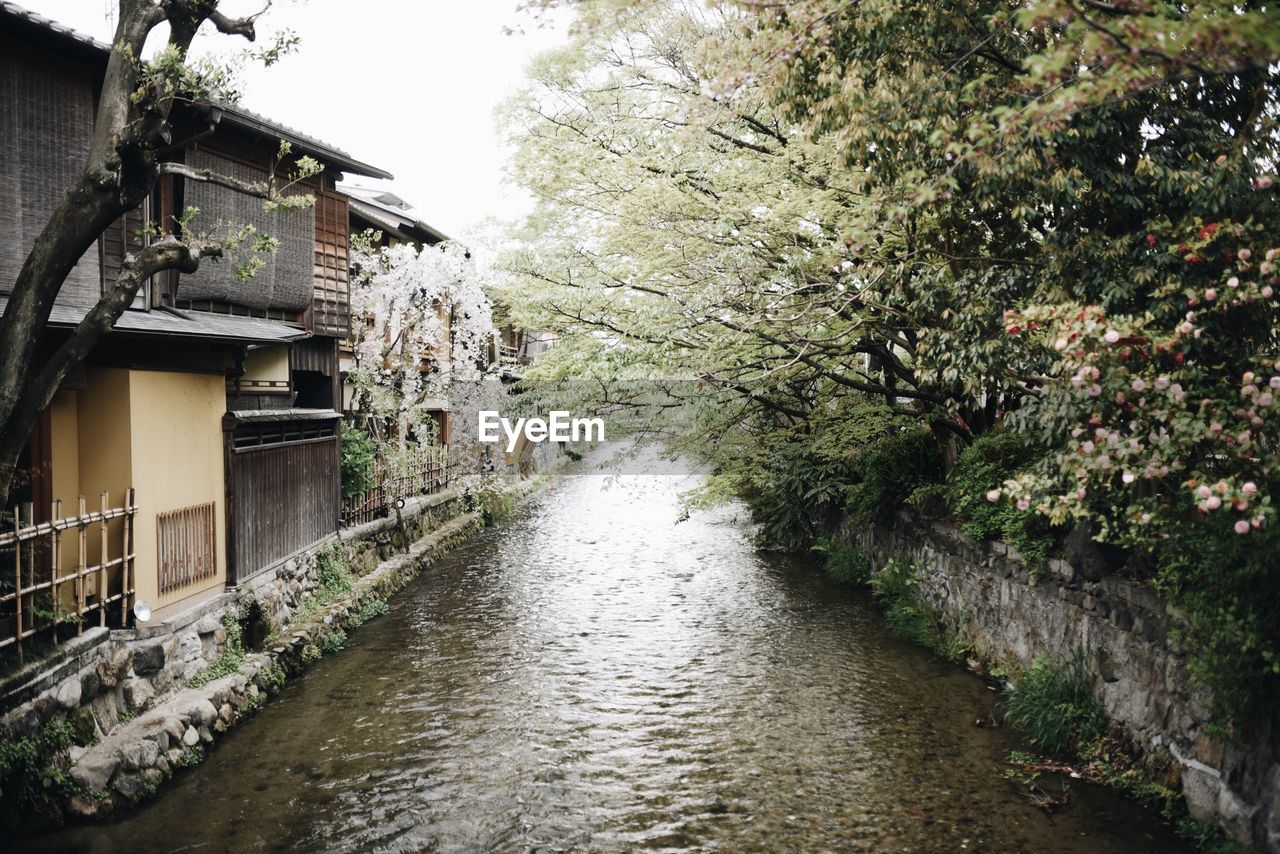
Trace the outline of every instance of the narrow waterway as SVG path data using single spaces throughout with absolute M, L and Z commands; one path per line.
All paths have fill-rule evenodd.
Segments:
M 1033 807 L 1003 775 L 1002 759 L 1018 742 L 1005 730 L 977 726 L 998 698 L 983 681 L 917 647 L 890 638 L 868 596 L 828 581 L 807 561 L 764 556 L 753 550 L 741 510 L 702 512 L 682 521 L 677 493 L 693 484 L 672 475 L 564 478 L 435 567 L 393 601 L 391 612 L 353 633 L 348 650 L 323 660 L 150 805 L 110 825 L 69 830 L 33 843 L 44 850 L 126 851 L 319 849 L 324 850 L 803 850 L 1170 851 L 1181 847 L 1157 817 L 1107 791 L 1074 784 L 1068 808 L 1052 817 Z

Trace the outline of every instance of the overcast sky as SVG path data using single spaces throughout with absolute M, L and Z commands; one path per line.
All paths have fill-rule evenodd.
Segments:
M 566 26 L 542 27 L 516 10 L 517 0 L 279 0 L 260 22 L 260 33 L 287 27 L 303 38 L 299 51 L 271 68 L 247 68 L 242 105 L 394 173 L 393 190 L 415 206 L 421 218 L 451 236 L 464 236 L 468 226 L 492 214 L 504 216 L 527 206 L 524 195 L 503 186 L 502 172 L 507 155 L 496 138 L 493 109 L 522 84 L 524 65 L 535 54 L 564 42 Z M 116 0 L 16 0 L 21 5 L 109 43 L 113 30 L 109 18 Z M 206 50 L 238 48 L 244 41 L 214 34 L 196 42 Z M 228 13 L 257 10 L 263 0 L 227 0 L 221 5 Z M 523 30 L 515 35 L 504 35 L 504 26 Z

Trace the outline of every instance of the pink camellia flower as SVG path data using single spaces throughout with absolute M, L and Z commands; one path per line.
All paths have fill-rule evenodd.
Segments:
M 1093 441 L 1085 441 L 1081 446 L 1082 449 L 1086 454 L 1091 453 L 1095 450 L 1095 445 Z
M 1089 396 L 1096 397 L 1100 395 L 1102 390 L 1100 386 L 1096 383 L 1090 385 L 1088 392 Z
M 1238 259 L 1242 261 L 1248 261 L 1251 257 L 1251 250 L 1247 248 L 1241 248 L 1237 254 Z
M 1242 535 L 1249 533 L 1251 527 L 1249 522 L 1242 519 L 1235 523 L 1234 529 L 1237 534 Z
M 1274 376 L 1270 378 L 1268 383 L 1269 387 L 1274 390 L 1280 390 L 1280 376 Z
M 1065 350 L 1069 343 L 1065 337 L 1060 337 L 1055 340 L 1054 346 L 1056 350 Z
M 1130 484 L 1135 481 L 1136 477 L 1133 473 L 1129 471 L 1125 471 L 1122 475 L 1122 481 L 1126 484 Z
M 1144 524 L 1148 524 L 1153 516 L 1149 513 L 1143 513 L 1140 517 L 1140 521 Z
M 1179 383 L 1175 383 L 1170 386 L 1169 393 L 1176 400 L 1180 400 L 1185 396 L 1185 392 Z
M 1270 298 L 1273 296 L 1274 292 L 1273 288 L 1269 285 L 1266 285 L 1261 288 L 1261 295 L 1265 298 Z
M 1000 497 L 1000 489 L 993 489 L 986 492 L 986 497 L 988 501 L 993 503 L 998 501 Z
M 1246 371 L 1242 376 L 1242 382 L 1246 384 L 1253 383 L 1256 378 L 1256 374 L 1252 371 Z
M 1194 328 L 1192 323 L 1188 321 L 1184 321 L 1183 323 L 1178 326 L 1178 331 L 1184 334 L 1191 334 Z
M 1164 377 L 1156 378 L 1155 385 L 1156 389 L 1162 391 L 1168 388 L 1170 384 L 1168 379 Z
M 1255 415 L 1250 418 L 1251 425 L 1255 427 L 1259 427 L 1263 425 L 1263 419 L 1256 415 Z
M 1104 333 L 1104 340 L 1108 343 L 1114 343 L 1118 342 L 1121 336 L 1117 330 L 1109 329 Z
M 1228 287 L 1233 288 L 1237 288 L 1239 285 L 1239 281 L 1238 277 L 1233 276 L 1228 279 L 1226 283 Z
M 1202 484 L 1197 489 L 1197 493 L 1202 499 L 1210 497 L 1212 493 L 1211 488 L 1207 485 Z
M 1223 427 L 1220 423 L 1216 422 L 1212 422 L 1208 428 L 1210 433 L 1215 435 L 1219 434 L 1223 431 Z
M 1020 497 L 1016 503 L 1017 509 L 1021 511 L 1025 511 L 1029 509 L 1030 505 L 1030 500 L 1026 497 Z
M 1071 430 L 1071 436 L 1074 438 L 1078 438 L 1084 432 L 1083 428 L 1077 426 Z
M 1209 288 L 1205 290 L 1204 296 L 1207 301 L 1212 301 L 1216 300 L 1218 295 L 1216 289 Z
M 1230 487 L 1226 481 L 1220 480 L 1214 487 L 1218 494 L 1225 495 L 1228 491 Z
M 1132 381 L 1131 386 L 1132 390 L 1139 393 L 1145 391 L 1145 382 L 1140 378 L 1136 378 Z M 1280 380 L 1280 376 L 1275 379 Z M 1280 385 L 1276 386 L 1280 388 Z
M 1271 248 L 1266 251 L 1265 255 L 1265 259 L 1269 261 L 1274 260 L 1280 253 L 1280 249 L 1276 248 Z
M 1234 509 L 1242 512 L 1248 509 L 1248 501 L 1243 498 L 1237 498 L 1231 503 Z
M 1086 493 L 1086 489 L 1083 487 L 1081 487 L 1076 490 L 1075 496 L 1077 500 L 1084 500 Z
M 1083 383 L 1083 379 L 1078 375 L 1076 375 L 1071 378 L 1071 384 L 1073 388 L 1078 388 L 1082 387 Z
M 1241 491 L 1247 495 L 1253 495 L 1257 493 L 1257 487 L 1256 483 L 1252 481 L 1248 481 L 1242 485 Z
M 1117 391 L 1114 396 L 1114 399 L 1117 404 L 1123 404 L 1125 401 L 1125 396 L 1123 392 Z
M 1252 527 L 1256 529 L 1262 527 L 1265 521 L 1265 517 L 1261 515 L 1255 515 L 1251 521 Z
M 1258 190 L 1265 190 L 1270 188 L 1273 183 L 1273 179 L 1268 176 L 1259 176 L 1253 180 L 1254 188 Z
M 1211 496 L 1203 503 L 1206 510 L 1216 510 L 1221 506 L 1222 502 L 1218 496 Z
M 1258 406 L 1267 407 L 1272 403 L 1273 397 L 1269 392 L 1264 392 L 1258 396 L 1255 401 Z
M 1194 330 L 1193 337 L 1196 339 L 1202 338 L 1201 337 L 1203 329 L 1198 328 Z
M 1089 373 L 1092 379 L 1096 380 L 1100 378 L 1100 371 L 1097 367 L 1093 367 L 1089 369 Z

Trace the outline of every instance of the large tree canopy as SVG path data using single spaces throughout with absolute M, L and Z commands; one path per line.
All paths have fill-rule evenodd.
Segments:
M 1272 497 L 1280 487 L 1272 397 L 1280 392 L 1274 259 L 1280 239 L 1275 196 L 1277 60 L 1280 56 L 1280 15 L 1265 3 L 926 2 L 878 0 L 844 4 L 801 2 L 723 4 L 711 10 L 679 2 L 585 3 L 577 40 L 532 68 L 530 90 L 508 110 L 518 176 L 540 201 L 509 261 L 511 302 L 526 324 L 556 331 L 566 342 L 537 368 L 546 377 L 571 378 L 585 371 L 662 381 L 663 391 L 694 403 L 677 424 L 666 407 L 650 409 L 658 429 L 709 456 L 719 487 L 754 498 L 767 516 L 786 513 L 803 538 L 826 510 L 858 503 L 879 475 L 855 461 L 880 442 L 902 442 L 913 424 L 931 431 L 947 467 L 974 438 L 995 430 L 1025 445 L 982 491 L 1044 527 L 1088 523 L 1093 534 L 1131 549 L 1131 571 L 1149 574 L 1184 607 L 1202 643 L 1235 673 L 1273 673 L 1280 664 L 1280 637 L 1250 590 L 1276 590 L 1276 575 L 1254 558 L 1274 536 Z M 1172 558 L 1187 535 L 1217 544 L 1194 566 Z

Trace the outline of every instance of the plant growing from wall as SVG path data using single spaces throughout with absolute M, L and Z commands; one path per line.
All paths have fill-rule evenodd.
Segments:
M 74 741 L 73 729 L 64 719 L 54 718 L 45 723 L 34 735 L 18 737 L 0 741 L 0 828 L 8 829 L 30 824 L 33 816 L 54 820 L 60 818 L 62 806 L 69 798 L 84 791 L 70 776 L 70 761 L 68 752 Z
M 1090 687 L 1085 658 L 1081 651 L 1077 650 L 1066 656 L 1037 656 L 1015 683 L 1007 698 L 1004 711 L 1004 719 L 1021 731 L 1032 745 L 1051 754 L 1082 753 L 1097 739 L 1105 734 L 1106 720 L 1099 700 Z

